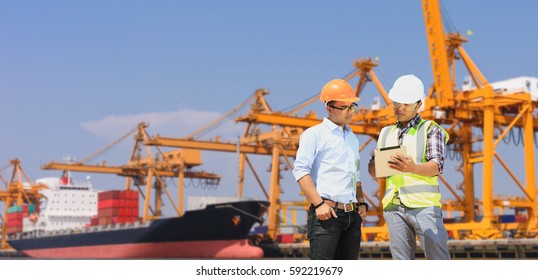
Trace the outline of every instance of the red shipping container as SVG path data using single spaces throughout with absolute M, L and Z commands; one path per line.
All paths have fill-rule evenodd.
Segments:
M 126 200 L 125 205 L 125 207 L 129 208 L 133 208 L 136 202 L 135 200 Z
M 133 190 L 129 190 L 127 191 L 128 193 L 128 198 L 130 198 L 132 200 L 138 200 L 138 191 Z
M 113 224 L 125 224 L 126 218 L 124 217 L 112 217 Z
M 515 222 L 519 223 L 523 223 L 527 222 L 528 218 L 526 215 L 516 215 L 515 218 Z
M 280 234 L 282 235 L 277 235 L 277 242 L 280 243 L 293 243 L 293 234 Z
M 8 219 L 8 221 L 15 220 L 22 220 L 23 216 L 23 213 L 21 212 L 12 212 L 14 213 L 9 213 L 7 217 Z
M 113 219 L 110 217 L 99 217 L 99 225 L 106 225 L 111 224 L 113 223 Z
M 7 227 L 22 227 L 22 219 L 20 220 L 8 220 L 7 225 L 6 223 Z
M 98 209 L 98 216 L 101 217 L 116 217 L 120 215 L 120 213 L 119 208 L 100 208 L 102 209 Z
M 120 192 L 122 191 L 116 190 L 112 190 L 110 191 L 100 192 L 98 195 L 98 199 L 99 201 L 103 200 L 107 200 L 116 199 L 120 198 Z
M 129 215 L 128 210 L 128 208 L 119 208 L 119 217 L 125 217 Z
M 107 199 L 109 200 L 98 201 L 98 208 L 118 208 L 120 205 L 120 201 L 117 199 Z
M 6 233 L 9 234 L 14 233 L 18 233 L 22 232 L 22 226 L 20 227 L 9 227 L 6 229 Z

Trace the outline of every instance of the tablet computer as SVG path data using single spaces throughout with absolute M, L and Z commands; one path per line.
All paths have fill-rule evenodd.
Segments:
M 384 147 L 374 151 L 375 161 L 375 167 L 376 177 L 378 178 L 390 176 L 403 173 L 395 169 L 389 168 L 389 162 L 392 156 L 394 156 L 398 153 L 403 155 L 407 155 L 406 147 L 394 146 L 389 147 Z

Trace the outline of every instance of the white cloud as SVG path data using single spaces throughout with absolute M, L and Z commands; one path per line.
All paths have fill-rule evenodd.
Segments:
M 111 115 L 98 120 L 81 123 L 82 127 L 89 132 L 101 138 L 112 141 L 120 137 L 132 129 L 136 127 L 139 123 L 144 122 L 149 124 L 147 131 L 152 135 L 158 134 L 168 137 L 184 137 L 192 133 L 222 116 L 220 112 L 211 112 L 199 111 L 188 109 L 182 109 L 182 110 L 170 112 L 163 112 L 145 113 L 129 115 Z M 245 126 L 240 123 L 236 125 L 232 119 L 225 119 L 220 126 L 199 139 L 207 139 L 219 135 L 224 139 L 233 139 L 242 134 Z

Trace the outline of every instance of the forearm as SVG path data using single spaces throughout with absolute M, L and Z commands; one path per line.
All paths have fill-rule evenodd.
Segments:
M 357 182 L 356 185 L 356 198 L 359 203 L 361 202 L 365 202 L 365 200 L 363 194 L 362 188 L 362 184 L 361 182 Z
M 421 164 L 417 164 L 412 172 L 419 175 L 424 176 L 435 176 L 439 175 L 439 167 L 436 161 L 431 160 L 429 161 Z
M 311 176 L 310 175 L 306 175 L 304 176 L 298 180 L 298 184 L 299 184 L 305 196 L 309 202 L 315 205 L 318 205 L 322 200 L 321 196 L 319 194 L 316 189 Z
M 366 217 L 368 209 L 368 205 L 365 201 L 363 194 L 362 188 L 362 184 L 361 182 L 357 182 L 356 185 L 356 197 L 359 204 L 358 209 L 358 213 L 361 217 L 364 220 Z

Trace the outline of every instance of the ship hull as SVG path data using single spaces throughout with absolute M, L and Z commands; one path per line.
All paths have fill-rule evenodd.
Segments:
M 114 245 L 116 244 L 86 246 L 40 249 L 30 249 L 22 251 L 24 254 L 33 258 L 50 259 L 60 258 L 65 259 L 100 259 L 104 258 L 109 259 L 136 258 L 237 258 L 246 259 L 263 257 L 263 249 L 249 245 L 246 239 L 244 240 L 197 241 L 172 242 L 150 243 L 137 243 Z
M 16 250 L 35 258 L 182 258 L 260 258 L 264 256 L 261 248 L 248 245 L 247 238 L 253 224 L 259 221 L 269 204 L 264 201 L 240 201 L 236 202 L 209 205 L 204 209 L 185 212 L 184 216 L 176 218 L 166 218 L 153 221 L 149 226 L 136 227 L 132 226 L 95 230 L 90 229 L 86 232 L 58 235 L 35 237 L 26 236 L 18 239 L 12 239 L 8 241 Z

